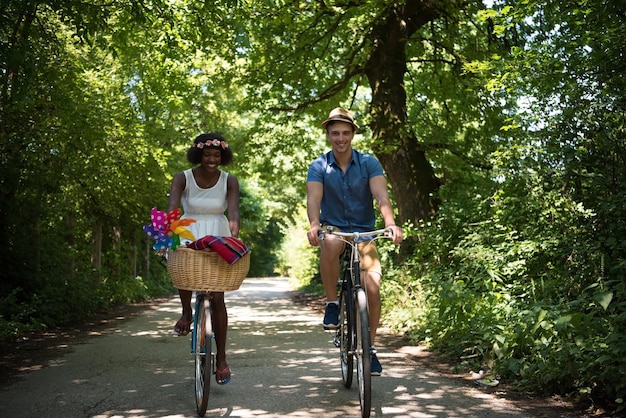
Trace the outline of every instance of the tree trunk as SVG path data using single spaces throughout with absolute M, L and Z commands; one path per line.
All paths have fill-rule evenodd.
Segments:
M 406 42 L 410 35 L 423 25 L 439 16 L 429 2 L 417 1 L 409 1 L 403 6 L 389 11 L 387 20 L 373 31 L 373 51 L 367 63 L 366 74 L 372 90 L 372 98 L 370 112 L 374 152 L 385 170 L 398 208 L 398 223 L 411 222 L 415 224 L 433 214 L 436 206 L 432 196 L 438 190 L 440 183 L 423 149 L 412 130 L 407 124 L 407 97 L 405 88 L 404 77 L 407 70 L 406 61 Z

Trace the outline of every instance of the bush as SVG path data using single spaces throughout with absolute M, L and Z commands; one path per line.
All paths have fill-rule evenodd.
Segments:
M 625 304 L 624 263 L 617 263 L 606 269 L 607 252 L 596 238 L 594 213 L 549 187 L 545 189 L 537 176 L 500 185 L 488 199 L 477 193 L 471 198 L 447 195 L 446 202 L 463 202 L 442 207 L 436 218 L 416 231 L 420 242 L 412 260 L 401 273 L 393 275 L 385 284 L 386 291 L 394 295 L 392 304 L 399 305 L 398 300 L 413 301 L 408 312 L 393 315 L 396 327 L 406 329 L 414 340 L 428 343 L 434 349 L 456 360 L 459 368 L 474 369 L 489 368 L 522 389 L 548 394 L 556 393 L 600 397 L 618 411 L 626 394 L 626 371 Z M 520 200 L 520 187 L 527 191 L 528 197 Z

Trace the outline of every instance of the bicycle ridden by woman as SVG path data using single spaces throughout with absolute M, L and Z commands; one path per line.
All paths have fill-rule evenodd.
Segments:
M 321 156 L 311 163 L 307 176 L 307 210 L 310 226 L 307 236 L 311 245 L 320 247 L 320 271 L 327 301 L 323 323 L 324 329 L 336 329 L 339 325 L 339 313 L 337 287 L 340 270 L 339 258 L 344 248 L 343 242 L 330 236 L 321 242 L 318 235 L 323 225 L 331 225 L 345 232 L 365 231 L 374 230 L 376 218 L 373 205 L 375 199 L 386 227 L 391 231 L 394 244 L 399 245 L 403 237 L 401 228 L 395 225 L 393 210 L 387 190 L 387 182 L 380 163 L 373 155 L 359 152 L 352 148 L 352 141 L 358 127 L 350 111 L 340 108 L 331 110 L 328 118 L 322 123 L 332 150 Z M 369 308 L 370 340 L 372 345 L 371 374 L 377 376 L 383 372 L 375 350 L 375 339 L 381 312 L 380 293 L 381 266 L 375 245 L 359 245 L 360 250 L 365 252 L 361 255 L 364 285 L 366 289 Z
M 196 220 L 188 228 L 195 238 L 201 238 L 208 235 L 227 237 L 229 236 L 238 237 L 240 224 L 239 217 L 239 184 L 236 177 L 218 168 L 233 163 L 233 152 L 223 137 L 215 132 L 198 135 L 187 152 L 187 160 L 196 167 L 175 174 L 172 182 L 168 208 L 168 212 L 178 208 L 182 205 L 184 215 L 180 218 L 190 218 Z M 231 378 L 231 372 L 226 360 L 226 343 L 228 319 L 223 292 L 212 292 L 212 312 L 216 346 L 216 380 L 218 384 L 227 384 Z M 189 334 L 193 318 L 191 303 L 192 291 L 180 289 L 179 293 L 182 306 L 182 315 L 174 327 L 174 332 L 180 336 Z M 228 216 L 223 215 L 226 211 Z

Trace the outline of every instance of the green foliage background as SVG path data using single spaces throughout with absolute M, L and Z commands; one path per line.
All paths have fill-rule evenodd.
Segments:
M 622 413 L 626 388 L 626 295 L 625 270 L 626 90 L 624 49 L 626 6 L 597 0 L 403 2 L 384 0 L 361 2 L 218 1 L 210 3 L 192 0 L 112 1 L 6 1 L 0 7 L 0 242 L 5 244 L 0 256 L 0 338 L 12 340 L 32 331 L 78 321 L 108 307 L 174 292 L 162 262 L 153 252 L 141 226 L 148 223 L 150 207 L 165 208 L 172 175 L 186 168 L 185 151 L 197 133 L 217 130 L 226 136 L 235 152 L 235 164 L 227 169 L 241 181 L 242 238 L 253 249 L 251 275 L 286 275 L 304 289 L 318 288 L 316 250 L 306 244 L 305 177 L 309 162 L 327 149 L 319 123 L 338 104 L 354 110 L 363 126 L 354 145 L 361 150 L 401 154 L 395 137 L 384 143 L 370 130 L 372 89 L 363 75 L 378 41 L 371 33 L 417 5 L 431 16 L 423 22 L 403 22 L 414 30 L 407 41 L 404 79 L 397 86 L 406 94 L 404 136 L 425 155 L 441 186 L 430 198 L 437 212 L 414 223 L 414 214 L 400 213 L 409 243 L 402 251 L 383 245 L 385 321 L 417 342 L 446 354 L 459 370 L 489 369 L 526 391 L 573 395 L 618 414 Z M 407 177 L 390 186 L 400 191 Z

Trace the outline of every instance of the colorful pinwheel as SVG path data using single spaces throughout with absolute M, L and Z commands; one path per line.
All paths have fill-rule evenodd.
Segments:
M 195 240 L 193 234 L 185 227 L 197 221 L 190 219 L 180 219 L 180 209 L 176 209 L 168 213 L 152 208 L 151 213 L 151 219 L 152 223 L 143 227 L 144 231 L 155 241 L 153 247 L 156 251 L 170 248 L 175 249 L 180 245 L 180 238 L 186 238 L 191 240 Z

